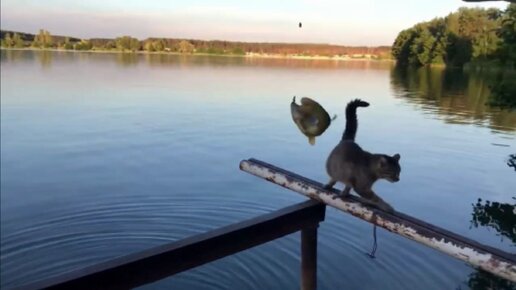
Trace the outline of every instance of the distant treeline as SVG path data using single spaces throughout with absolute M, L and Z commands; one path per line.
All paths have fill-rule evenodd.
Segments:
M 2 47 L 11 48 L 22 48 L 27 47 L 47 49 L 84 50 L 101 50 L 134 52 L 138 51 L 161 52 L 192 53 L 221 54 L 243 55 L 250 54 L 292 55 L 307 56 L 325 56 L 330 57 L 339 56 L 381 58 L 390 58 L 390 46 L 373 47 L 359 46 L 344 46 L 324 44 L 307 44 L 235 42 L 214 40 L 210 41 L 186 39 L 162 38 L 151 38 L 140 40 L 130 36 L 122 36 L 115 39 L 105 39 L 99 38 L 83 39 L 61 36 L 54 36 L 45 30 L 40 30 L 37 35 L 10 31 L 0 31 Z
M 430 21 L 419 23 L 414 26 L 399 33 L 392 47 L 392 54 L 398 64 L 422 66 L 434 64 L 443 64 L 461 67 L 468 63 L 473 64 L 493 64 L 511 68 L 515 68 L 516 62 L 516 4 L 510 4 L 505 11 L 494 8 L 485 9 L 481 8 L 461 8 L 457 11 L 443 18 L 436 18 Z

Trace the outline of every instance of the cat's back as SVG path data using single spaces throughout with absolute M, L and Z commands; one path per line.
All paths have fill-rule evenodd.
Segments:
M 359 145 L 354 142 L 350 140 L 341 140 L 332 151 L 328 157 L 327 164 L 334 163 L 340 163 L 344 162 L 357 163 L 362 159 L 365 153 Z
M 335 180 L 339 181 L 344 182 L 358 170 L 362 163 L 364 152 L 359 145 L 352 141 L 348 140 L 342 140 L 332 151 L 328 157 L 326 164 L 326 168 L 329 175 Z
M 362 148 L 356 143 L 354 141 L 348 140 L 341 140 L 334 149 L 335 152 L 339 154 L 348 155 L 354 155 L 354 154 L 363 152 Z M 351 157 L 353 156 L 349 156 L 347 157 Z

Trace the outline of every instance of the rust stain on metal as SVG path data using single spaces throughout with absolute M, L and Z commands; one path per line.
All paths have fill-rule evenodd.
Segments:
M 492 267 L 496 268 L 500 266 L 500 265 L 499 261 L 498 261 L 494 259 L 489 259 L 488 261 L 488 265 L 489 263 Z

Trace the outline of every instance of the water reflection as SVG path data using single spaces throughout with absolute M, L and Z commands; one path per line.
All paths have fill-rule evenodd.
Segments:
M 49 51 L 40 51 L 42 52 L 37 55 L 38 57 L 39 63 L 40 63 L 42 68 L 47 69 L 51 67 L 52 63 L 53 56 L 53 52 Z
M 473 210 L 471 224 L 475 227 L 487 227 L 495 230 L 502 240 L 509 239 L 512 243 L 516 243 L 516 206 L 513 204 L 494 202 L 487 200 L 483 203 L 481 199 L 479 198 L 476 204 L 473 204 Z M 515 197 L 512 198 L 516 201 Z
M 474 203 L 471 224 L 475 227 L 487 227 L 495 230 L 502 239 L 509 239 L 513 244 L 516 243 L 516 205 L 512 204 L 495 202 L 491 202 L 487 200 L 483 203 L 480 197 L 475 205 Z M 489 289 L 516 289 L 516 284 L 504 279 L 498 277 L 492 274 L 481 270 L 478 270 L 469 275 L 468 285 L 472 290 Z M 515 159 L 516 155 L 510 155 Z M 516 201 L 516 197 L 512 199 Z
M 472 72 L 440 68 L 428 68 L 412 69 L 394 68 L 391 72 L 391 88 L 396 96 L 441 119 L 447 123 L 474 124 L 481 126 L 486 126 L 496 131 L 513 132 L 516 127 L 516 112 L 502 109 L 496 107 L 508 108 L 507 94 L 501 95 L 503 100 L 499 101 L 499 94 L 493 96 L 491 89 L 495 90 L 501 87 L 500 82 L 505 87 L 515 85 L 515 81 L 508 78 L 506 73 L 500 79 L 500 73 Z M 471 227 L 484 227 L 495 230 L 502 241 L 509 240 L 512 244 L 516 244 L 516 208 L 514 204 L 478 200 L 473 206 L 471 222 Z M 469 288 L 474 290 L 487 289 L 516 289 L 516 284 L 481 270 L 477 270 L 470 274 L 466 283 Z M 516 169 L 516 154 L 511 154 L 506 162 L 508 166 Z
M 508 166 L 513 168 L 516 172 L 516 154 L 512 154 L 508 156 L 507 164 Z
M 116 63 L 122 66 L 134 66 L 138 64 L 139 60 L 139 55 L 134 53 L 117 53 L 116 56 Z
M 508 280 L 503 279 L 496 276 L 488 272 L 481 270 L 479 270 L 469 275 L 468 285 L 469 289 L 474 290 L 483 290 L 487 289 L 504 290 L 512 290 L 516 289 L 516 284 Z
M 445 228 L 462 232 L 468 229 L 472 202 L 478 197 L 474 192 L 483 192 L 486 197 L 511 201 L 513 170 L 505 165 L 505 157 L 513 152 L 513 148 L 493 147 L 485 139 L 469 137 L 470 130 L 454 130 L 453 126 L 440 126 L 445 133 L 437 146 L 431 146 L 434 121 L 426 118 L 411 123 L 410 116 L 422 114 L 420 107 L 404 106 L 397 111 L 399 103 L 389 94 L 390 64 L 375 62 L 346 62 L 228 57 L 126 54 L 81 52 L 53 52 L 50 69 L 41 70 L 38 51 L 2 52 L 2 111 L 1 166 L 2 174 L 0 287 L 13 287 L 41 278 L 141 250 L 256 216 L 298 202 L 299 197 L 237 173 L 235 166 L 243 156 L 252 156 L 272 162 L 318 180 L 325 178 L 324 159 L 342 133 L 345 118 L 339 119 L 339 128 L 330 128 L 317 146 L 309 148 L 292 126 L 283 96 L 312 92 L 329 109 L 339 104 L 341 111 L 332 108 L 331 113 L 344 114 L 343 97 L 375 96 L 375 106 L 366 112 L 361 140 L 370 145 L 381 139 L 383 151 L 402 150 L 407 156 L 410 178 L 400 185 L 395 204 Z M 460 283 L 466 284 L 471 269 L 459 262 L 419 245 L 392 235 L 381 236 L 382 259 L 372 260 L 363 255 L 370 247 L 363 240 L 371 235 L 369 226 L 330 211 L 320 231 L 321 289 L 449 289 Z M 299 236 L 293 235 L 218 262 L 172 279 L 164 288 L 187 289 L 207 288 L 252 289 L 289 288 L 299 282 Z M 452 74 L 442 88 L 455 87 L 457 96 L 470 79 Z M 491 246 L 499 246 L 499 237 L 472 231 L 470 237 Z M 400 142 L 387 128 L 402 127 L 416 134 Z M 492 142 L 505 144 L 514 139 L 496 136 Z M 492 136 L 487 128 L 478 128 L 479 134 Z M 423 196 L 433 196 L 421 202 Z
M 337 69 L 341 68 L 362 70 L 367 69 L 383 70 L 390 69 L 394 64 L 390 62 L 353 60 L 355 61 L 344 61 L 328 59 L 307 59 L 285 58 L 248 57 L 234 56 L 188 55 L 166 54 L 144 54 L 143 57 L 148 64 L 153 66 L 186 65 L 191 66 L 200 65 L 216 67 L 255 66 L 255 67 L 280 68 L 317 69 Z
M 366 69 L 379 70 L 387 70 L 393 68 L 393 63 L 385 61 L 371 61 L 358 60 L 344 61 L 333 59 L 315 59 L 277 58 L 255 57 L 199 55 L 185 55 L 161 53 L 145 53 L 83 52 L 66 51 L 20 50 L 2 50 L 2 61 L 13 61 L 27 60 L 35 56 L 41 61 L 42 65 L 49 66 L 52 62 L 52 54 L 60 55 L 59 61 L 77 61 L 77 60 L 93 62 L 98 61 L 113 61 L 122 67 L 133 66 L 141 62 L 145 63 L 151 66 L 196 66 L 201 65 L 215 67 L 255 66 L 259 67 L 278 68 L 319 69 L 323 70 L 336 69 L 353 69 L 362 70 Z M 116 58 L 111 56 L 116 54 Z
M 1 61 L 4 62 L 6 61 L 9 62 L 32 61 L 34 58 L 34 54 L 27 54 L 25 51 L 21 50 L 3 50 L 2 48 L 1 57 Z
M 473 72 L 466 73 L 461 70 L 456 70 L 440 68 L 421 68 L 417 69 L 395 68 L 391 72 L 391 87 L 397 97 L 401 98 L 419 107 L 425 111 L 436 115 L 448 123 L 470 123 L 488 127 L 494 130 L 507 131 L 514 131 L 516 127 L 516 113 L 487 106 L 491 93 L 489 88 L 496 76 L 487 73 Z
M 502 240 L 505 238 L 510 240 L 513 244 L 516 244 L 516 204 L 493 202 L 487 200 L 483 203 L 479 197 L 476 204 L 473 204 L 473 210 L 471 224 L 474 228 L 481 227 L 487 227 L 495 230 L 497 235 L 501 236 Z M 516 284 L 509 281 L 498 277 L 488 272 L 479 269 L 469 275 L 468 285 L 470 289 L 474 290 L 493 289 L 516 289 Z M 516 154 L 511 154 L 506 164 L 516 170 Z M 516 197 L 512 199 L 516 201 Z
M 489 104 L 490 106 L 499 107 L 503 109 L 516 110 L 516 72 L 512 71 L 502 71 L 498 72 L 496 78 L 492 82 L 490 88 L 492 95 Z

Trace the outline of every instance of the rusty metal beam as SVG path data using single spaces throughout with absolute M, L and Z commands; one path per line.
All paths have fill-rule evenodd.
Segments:
M 317 201 L 309 200 L 254 218 L 194 236 L 137 253 L 125 256 L 41 281 L 20 287 L 15 289 L 130 289 L 162 279 L 172 275 L 270 241 L 306 228 L 316 228 L 325 217 L 325 205 Z
M 366 221 L 377 225 L 389 231 L 430 247 L 447 254 L 500 277 L 516 282 L 516 255 L 505 252 L 482 244 L 402 213 L 397 212 L 390 214 L 363 204 L 358 197 L 351 196 L 345 199 L 333 198 L 338 192 L 337 190 L 325 190 L 320 183 L 256 159 L 250 159 L 240 162 L 240 168 L 244 171 L 319 201 Z

